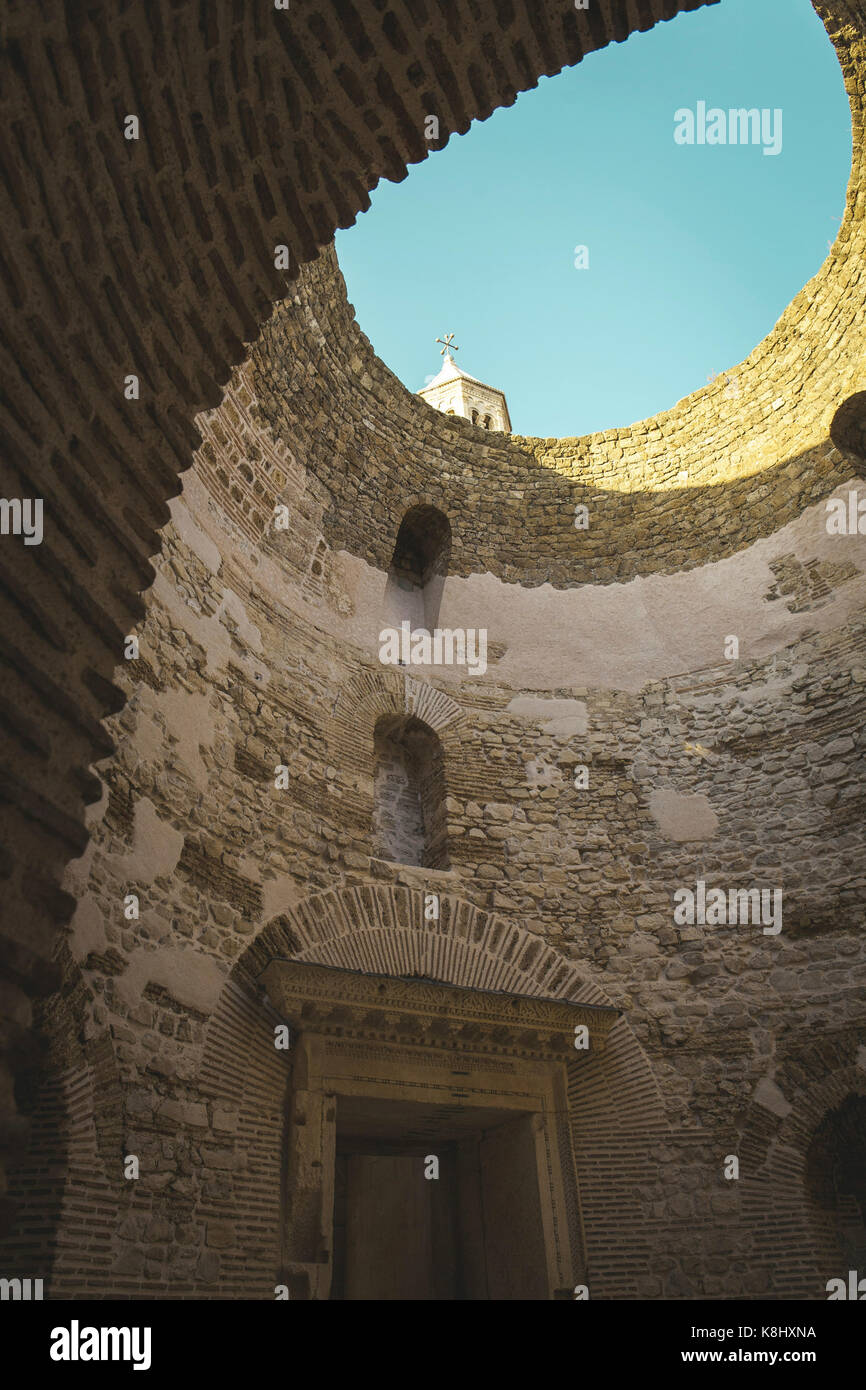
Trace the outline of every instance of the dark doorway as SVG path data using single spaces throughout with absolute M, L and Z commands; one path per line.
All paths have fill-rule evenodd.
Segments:
M 353 1097 L 338 1100 L 332 1300 L 427 1300 L 547 1299 L 547 1279 L 532 1114 L 391 1102 Z M 434 1158 L 439 1176 L 428 1176 Z
M 812 1203 L 813 1219 L 818 1229 L 822 1258 L 828 1269 L 828 1275 L 843 1274 L 848 1268 L 860 1269 L 866 1266 L 866 1097 L 852 1095 L 826 1116 L 816 1130 L 808 1150 L 806 1172 L 807 1189 Z
M 333 1299 L 355 1300 L 449 1300 L 461 1297 L 457 1268 L 456 1227 L 457 1220 L 453 1149 L 439 1154 L 439 1180 L 424 1179 L 425 1155 L 416 1149 L 395 1145 L 389 1153 L 337 1153 L 335 1179 L 335 1230 Z

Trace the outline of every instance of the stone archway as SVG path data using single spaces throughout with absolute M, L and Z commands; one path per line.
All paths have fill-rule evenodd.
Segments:
M 384 716 L 411 716 L 423 722 L 437 734 L 447 751 L 457 753 L 461 737 L 465 737 L 466 723 L 460 706 L 444 692 L 399 670 L 381 668 L 358 676 L 341 692 L 334 706 L 332 723 L 329 733 L 329 754 L 333 760 L 339 759 L 341 766 L 352 772 L 369 770 L 367 743 L 372 750 L 372 731 L 378 719 Z
M 830 1278 L 841 1278 L 847 1285 L 849 1269 L 858 1270 L 858 1282 L 866 1270 L 866 1095 L 850 1094 L 841 1104 L 829 1110 L 814 1132 L 808 1148 L 805 1178 L 816 1232 L 816 1245 L 822 1265 L 831 1273 Z
M 812 1046 L 783 1061 L 773 1078 L 766 1078 L 758 1085 L 743 1126 L 739 1145 L 742 1219 L 753 1243 L 749 1261 L 753 1272 L 762 1276 L 763 1288 L 755 1295 L 788 1299 L 825 1299 L 828 1279 L 846 1277 L 848 1271 L 835 1268 L 838 1256 L 810 1171 L 810 1152 L 814 1139 L 830 1116 L 853 1097 L 866 1097 L 866 1071 L 863 1067 L 856 1032 L 816 1040 Z
M 234 969 L 208 1027 L 199 1082 L 203 1101 L 237 1113 L 237 1169 L 232 1206 L 237 1215 L 237 1243 L 243 1252 L 234 1265 L 236 1284 L 222 1287 L 226 1296 L 258 1296 L 275 1283 L 280 1254 L 279 1213 L 287 1199 L 278 1159 L 283 1147 L 292 1069 L 292 1054 L 275 1051 L 272 1032 L 280 1017 L 263 998 L 261 977 L 273 961 L 289 961 L 399 980 L 422 978 L 463 989 L 556 1000 L 575 1006 L 610 1008 L 603 991 L 573 962 L 518 925 L 447 893 L 440 896 L 438 922 L 426 920 L 424 892 L 390 885 L 372 884 L 312 896 L 263 928 Z M 624 1017 L 610 1031 L 604 1047 L 569 1068 L 569 1111 L 580 1118 L 568 1135 L 577 1166 L 589 1281 L 594 1297 L 640 1297 L 640 1281 L 654 1255 L 651 1233 L 643 1229 L 635 1196 L 635 1173 L 648 1171 L 666 1129 L 664 1110 L 652 1068 Z M 256 1164 L 243 1165 L 244 1152 L 255 1152 Z

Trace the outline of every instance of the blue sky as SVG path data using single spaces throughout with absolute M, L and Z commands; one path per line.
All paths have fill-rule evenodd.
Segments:
M 628 424 L 669 407 L 750 353 L 825 258 L 844 210 L 851 155 L 850 112 L 835 52 L 808 0 L 726 0 L 604 49 L 524 95 L 411 169 L 402 184 L 380 183 L 369 211 L 337 236 L 337 252 L 360 325 L 387 366 L 414 392 L 442 365 L 433 339 L 454 330 L 463 369 L 506 391 L 514 433 L 547 436 L 577 435 Z M 778 156 L 764 155 L 760 146 L 676 145 L 673 113 L 701 102 L 717 107 L 782 108 L 783 145 Z M 589 269 L 575 269 L 575 246 L 589 247 Z

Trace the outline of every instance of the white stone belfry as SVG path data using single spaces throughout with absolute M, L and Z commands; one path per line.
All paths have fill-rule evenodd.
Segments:
M 511 424 L 504 392 L 488 385 L 469 375 L 458 366 L 451 354 L 451 334 L 445 340 L 443 367 L 436 377 L 417 393 L 432 406 L 445 413 L 459 415 L 482 428 L 511 433 Z

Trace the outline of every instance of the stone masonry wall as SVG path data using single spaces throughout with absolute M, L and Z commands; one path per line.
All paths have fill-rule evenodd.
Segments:
M 585 1154 L 585 1216 L 597 1297 L 821 1294 L 820 1271 L 805 1270 L 795 1248 L 777 1243 L 761 1265 L 742 1205 L 750 1189 L 723 1182 L 722 1158 L 737 1150 L 744 1119 L 770 1097 L 787 1058 L 821 1041 L 851 1060 L 864 1038 L 863 780 L 866 631 L 844 598 L 862 571 L 854 561 L 825 596 L 826 624 L 762 657 L 669 673 L 635 690 L 599 685 L 512 687 L 491 666 L 485 677 L 415 676 L 379 664 L 375 638 L 388 566 L 351 585 L 335 535 L 323 553 L 312 509 L 327 504 L 327 486 L 267 430 L 252 395 L 243 437 L 255 488 L 263 459 L 290 514 L 289 530 L 252 540 L 253 517 L 212 482 L 236 464 L 228 441 L 251 376 L 246 368 L 222 407 L 202 422 L 205 443 L 163 537 L 162 557 L 139 635 L 140 655 L 117 670 L 129 698 L 111 725 L 118 752 L 99 768 L 103 789 L 86 855 L 71 867 L 66 886 L 77 898 L 66 973 L 78 1004 L 73 1036 L 88 1039 L 80 1085 L 93 1087 L 97 1050 L 113 1059 L 123 1097 L 122 1125 L 89 1140 L 99 1186 L 91 1204 L 65 1201 L 63 1245 L 42 1247 L 53 1294 L 270 1297 L 279 1251 L 281 1145 L 291 1064 L 272 1047 L 273 1018 L 243 963 L 253 942 L 284 924 L 284 950 L 299 949 L 292 920 L 329 889 L 434 890 L 514 922 L 579 966 L 587 982 L 624 1013 L 634 1045 L 654 1079 L 655 1099 L 635 1102 L 633 1159 L 622 1165 L 622 1138 Z M 451 869 L 408 869 L 376 858 L 373 731 L 380 716 L 410 708 L 440 734 Z M 701 878 L 711 885 L 784 889 L 784 930 L 775 938 L 755 927 L 676 926 L 672 894 Z M 638 1184 L 643 1254 L 637 1264 L 621 1217 Z M 61 1095 L 65 1054 L 56 1044 L 43 1081 L 45 1095 Z M 498 581 L 494 606 L 506 628 L 514 587 Z M 40 1203 L 27 1168 L 14 1188 L 27 1206 Z M 138 1181 L 121 1176 L 126 1154 L 141 1162 Z M 457 499 L 439 498 L 453 523 L 462 517 Z M 837 466 L 851 477 L 858 461 L 837 452 Z M 139 897 L 139 919 L 124 916 L 129 894 Z M 595 1091 L 615 1106 L 609 1077 Z M 288 768 L 288 789 L 275 787 L 277 768 Z M 587 768 L 588 787 L 575 786 L 577 768 Z M 225 457 L 207 446 L 223 438 Z
M 170 523 L 166 500 L 200 440 L 192 418 L 219 395 L 285 285 L 367 201 L 370 187 L 425 155 L 422 112 L 440 109 L 449 135 L 585 52 L 692 5 L 603 3 L 564 22 L 558 5 L 496 5 L 455 5 L 445 47 L 431 49 L 428 7 L 413 5 L 396 28 L 374 10 L 347 34 L 330 4 L 272 31 L 244 6 L 7 7 L 3 109 L 14 138 L 3 164 L 18 219 L 3 250 L 2 287 L 11 332 L 2 425 L 13 463 L 6 492 L 50 498 L 46 543 L 3 569 L 4 725 L 14 749 L 3 767 L 4 1148 L 22 1143 L 11 1078 L 22 1080 L 36 1147 L 16 1168 L 14 1250 L 36 1251 L 53 1293 L 266 1296 L 278 1257 L 279 1135 L 289 1077 L 268 1036 L 272 1019 L 239 961 L 270 927 L 287 949 L 328 890 L 415 892 L 432 882 L 478 911 L 492 903 L 585 968 L 589 984 L 625 1009 L 667 1103 L 663 1138 L 643 1071 L 628 1133 L 649 1135 L 643 1157 L 602 1134 L 584 1172 L 600 1294 L 751 1292 L 811 1296 L 827 1273 L 796 1262 L 809 1216 L 782 1181 L 828 1108 L 862 1086 L 861 833 L 855 816 L 862 783 L 862 659 L 855 601 L 863 570 L 852 542 L 837 562 L 787 538 L 828 492 L 862 475 L 862 188 L 863 4 L 850 0 L 815 5 L 836 45 L 852 102 L 854 157 L 846 218 L 828 262 L 740 371 L 736 406 L 713 386 L 651 423 L 584 441 L 499 440 L 437 415 L 401 390 L 353 325 L 327 253 L 270 321 L 217 413 L 201 423 L 202 451 Z M 630 602 L 629 580 L 713 579 L 726 557 L 766 579 L 767 605 L 751 604 L 762 638 L 738 665 L 660 655 L 651 681 L 511 679 L 518 643 L 498 642 L 486 680 L 412 679 L 378 667 L 373 636 L 382 581 L 401 515 L 419 501 L 439 506 L 453 518 L 452 585 L 486 580 L 502 625 L 532 585 L 572 591 L 580 614 L 595 586 Z M 410 873 L 371 858 L 372 715 L 409 706 L 442 732 L 453 869 Z M 669 891 L 697 873 L 783 884 L 797 911 L 779 939 L 717 930 L 700 940 L 671 929 Z M 646 1219 L 643 1274 L 616 1232 L 622 1189 Z M 147 139 L 125 148 L 116 119 L 134 90 Z M 747 1164 L 742 1187 L 721 1185 L 718 1156 L 740 1145 Z M 120 382 L 134 363 L 147 397 L 134 412 L 122 406 Z M 604 1114 L 611 1082 L 584 1076 L 583 1100 Z M 289 531 L 261 533 L 277 498 L 289 505 Z M 142 655 L 113 671 L 134 624 Z M 591 770 L 583 801 L 567 775 L 578 760 Z M 590 531 L 575 540 L 574 502 L 590 505 Z M 289 796 L 272 786 L 277 761 L 290 767 Z M 289 245 L 288 275 L 274 271 L 275 242 Z M 142 1161 L 138 1181 L 121 1177 L 127 1153 Z M 256 116 L 264 90 L 280 115 Z M 129 894 L 140 897 L 139 919 L 123 915 Z
M 334 548 L 346 548 L 379 568 L 388 567 L 399 522 L 412 503 L 426 502 L 441 508 L 452 520 L 451 573 L 490 572 L 507 581 L 565 587 L 682 570 L 735 553 L 751 541 L 774 532 L 851 475 L 846 460 L 830 439 L 832 418 L 863 378 L 861 354 L 866 298 L 856 281 L 843 291 L 851 354 L 830 362 L 815 350 L 824 330 L 813 318 L 807 291 L 786 312 L 775 332 L 734 372 L 740 395 L 730 399 L 719 381 L 648 422 L 571 441 L 485 434 L 459 417 L 447 416 L 401 390 L 355 323 L 334 258 L 329 254 L 303 270 L 296 293 L 276 310 L 253 350 L 245 379 L 257 399 L 257 417 L 287 452 L 305 458 L 328 493 L 310 496 L 325 541 Z M 588 507 L 588 529 L 575 530 L 575 507 Z M 322 400 L 340 400 L 340 411 L 323 410 Z

